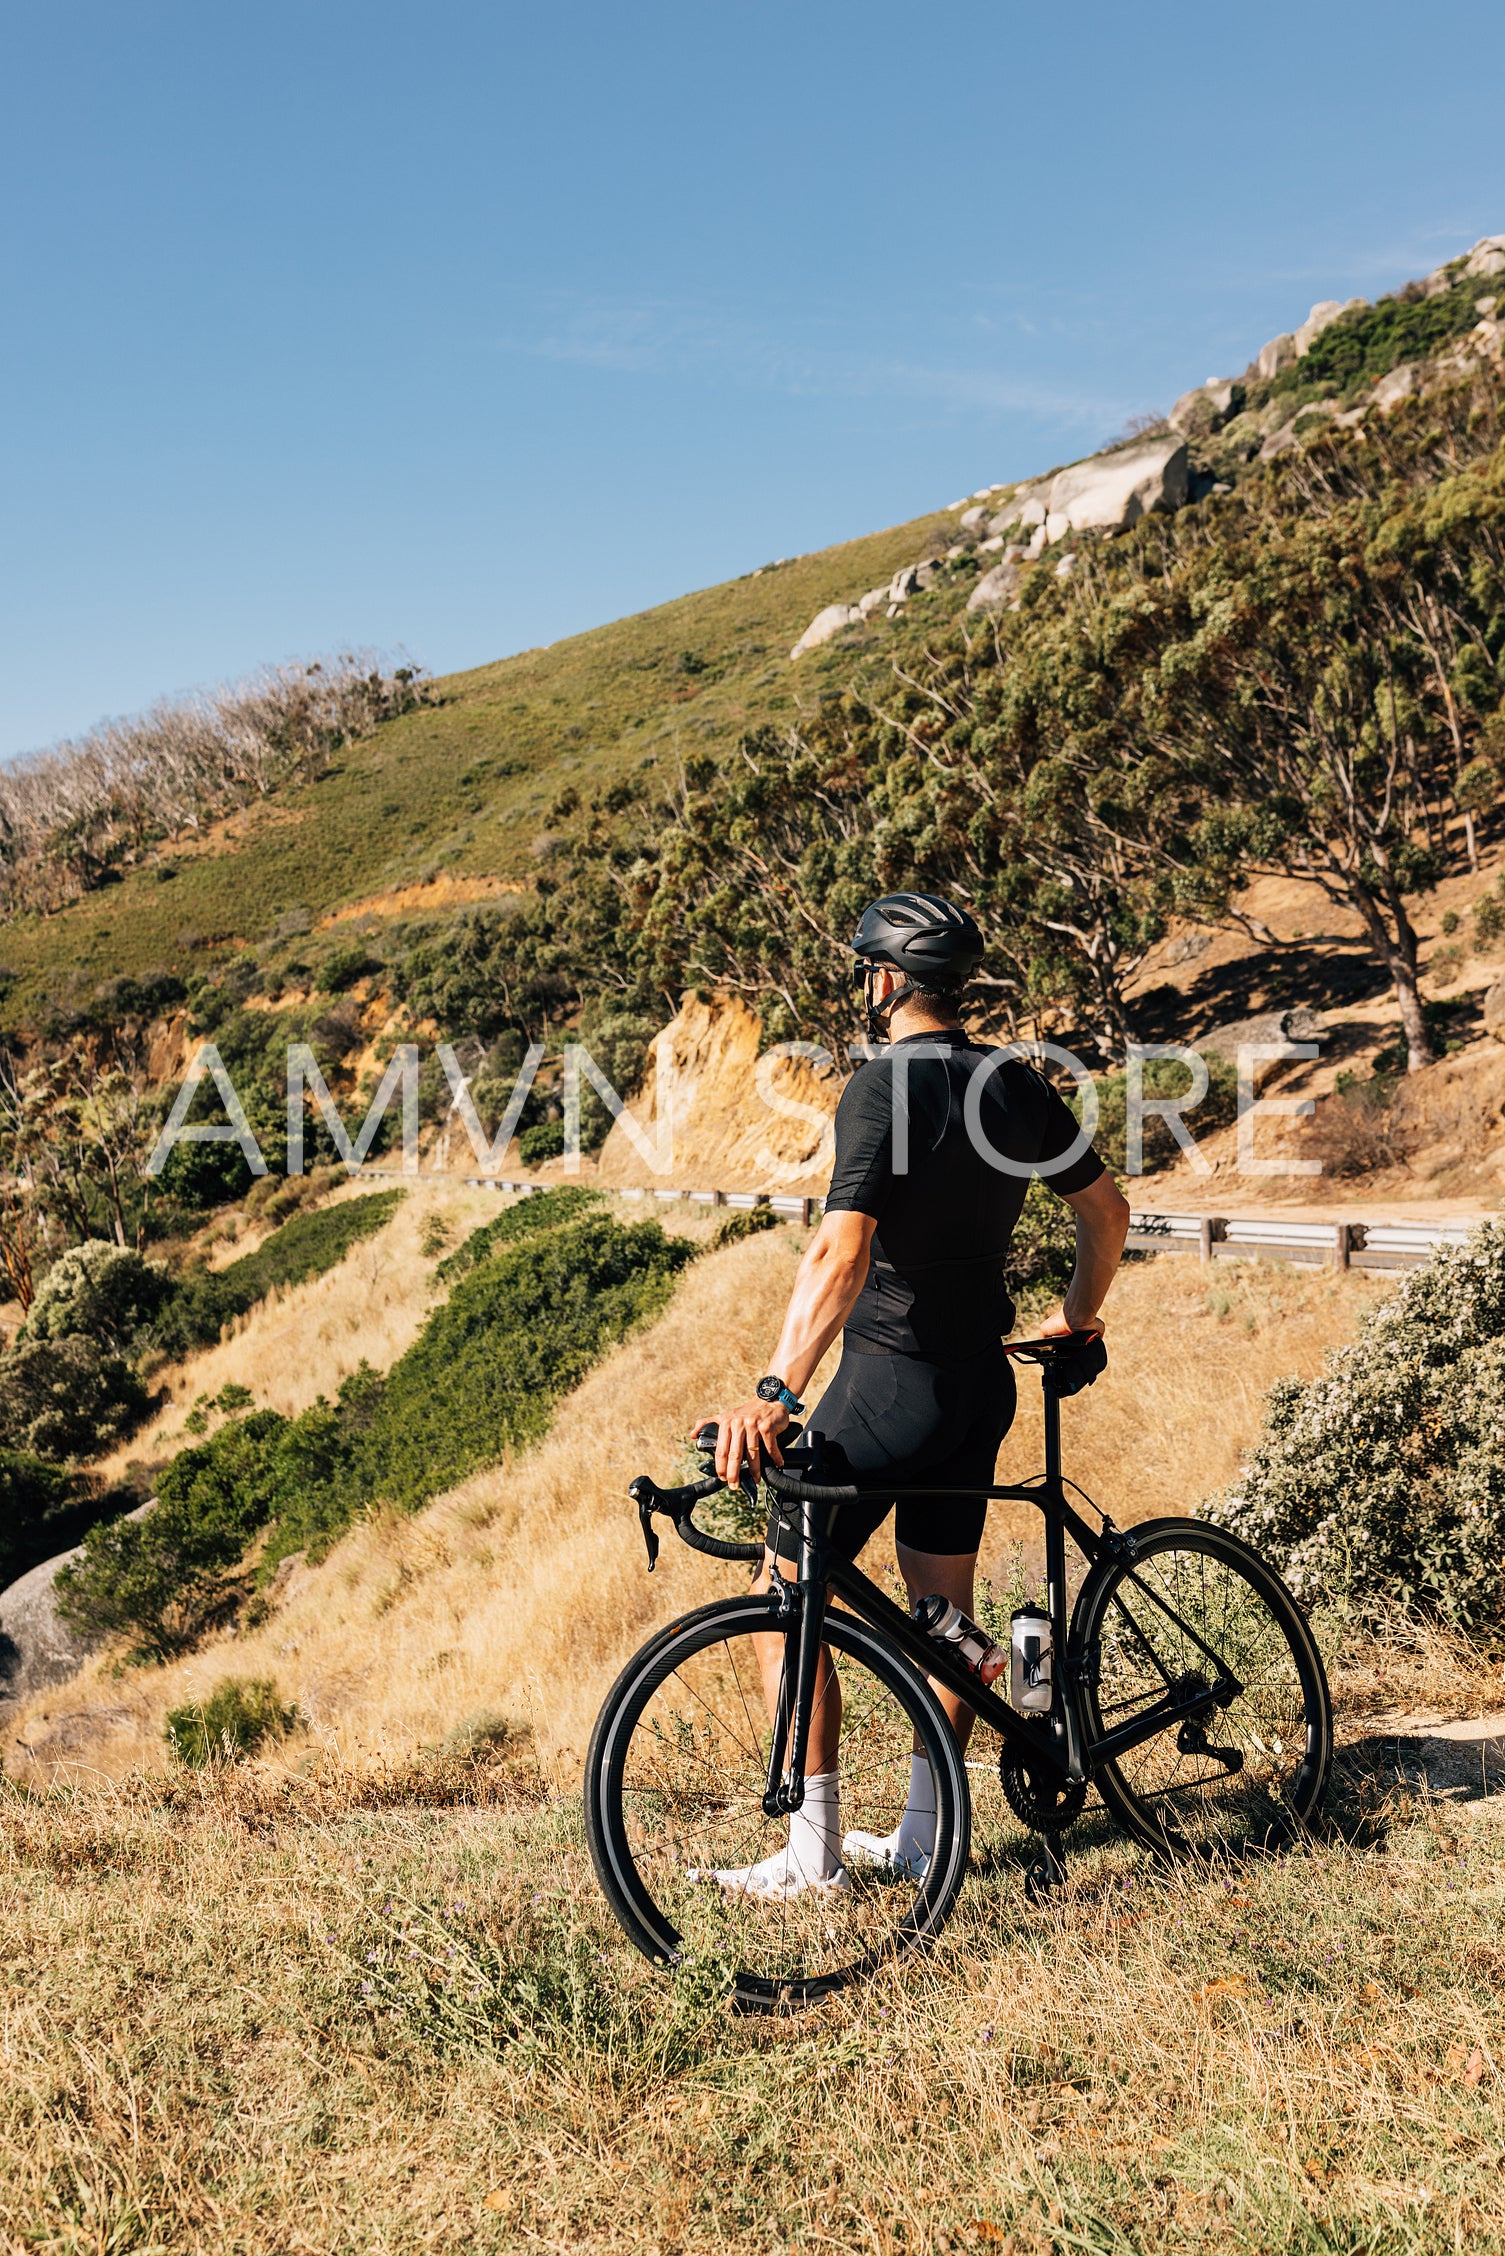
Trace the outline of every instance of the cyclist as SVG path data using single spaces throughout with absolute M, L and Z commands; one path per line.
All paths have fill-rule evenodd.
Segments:
M 993 1483 L 998 1448 L 1012 1421 L 1016 1390 L 1002 1343 L 1015 1318 L 1002 1270 L 1031 1174 L 1040 1174 L 1075 1210 L 1075 1267 L 1061 1310 L 1041 1327 L 1050 1336 L 1103 1328 L 1099 1308 L 1121 1258 L 1129 1208 L 1060 1097 L 1032 1065 L 972 1040 L 959 1019 L 960 996 L 985 952 L 981 932 L 966 910 L 931 895 L 898 892 L 865 909 L 851 944 L 873 1041 L 887 1041 L 850 1079 L 835 1114 L 835 1162 L 823 1220 L 802 1260 L 770 1368 L 751 1399 L 718 1414 L 717 1474 L 731 1482 L 744 1461 L 759 1475 L 765 1455 L 781 1465 L 780 1439 L 828 1346 L 843 1333 L 841 1363 L 809 1423 L 823 1445 L 823 1478 L 871 1492 L 838 1514 L 833 1536 L 838 1554 L 854 1560 L 893 1506 L 884 1486 L 980 1487 Z M 921 1877 L 934 1845 L 935 1801 L 926 1760 L 914 1755 L 906 1809 L 895 1833 L 841 1832 L 838 1787 L 840 1685 L 823 1651 L 808 1755 L 804 1806 L 792 1816 L 788 1846 L 755 1866 L 713 1875 L 723 1887 L 782 1901 L 810 1887 L 846 1888 L 848 1862 L 868 1863 Z M 902 1499 L 896 1513 L 896 1559 L 912 1600 L 937 1592 L 970 1613 L 986 1500 L 939 1496 Z M 783 1638 L 773 1633 L 759 1643 L 771 1714 L 783 1663 Z M 773 1525 L 757 1589 L 767 1589 L 777 1544 L 790 1574 L 795 1540 Z M 964 1744 L 973 1713 L 940 1686 L 935 1687 Z

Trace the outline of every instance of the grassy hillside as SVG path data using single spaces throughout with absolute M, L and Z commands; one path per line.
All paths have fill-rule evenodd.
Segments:
M 0 988 L 0 1008 L 8 1025 L 26 1024 L 51 997 L 81 1000 L 106 979 L 196 968 L 301 911 L 315 921 L 346 905 L 446 876 L 527 879 L 538 865 L 531 849 L 562 786 L 597 792 L 646 763 L 670 785 L 682 756 L 727 752 L 750 723 L 794 714 L 812 676 L 788 667 L 788 651 L 815 611 L 830 600 L 851 600 L 917 556 L 944 518 L 926 518 L 681 598 L 645 613 L 442 681 L 439 704 L 407 715 L 347 748 L 331 773 L 228 822 L 202 843 L 177 843 L 150 867 L 52 917 L 18 917 L 0 934 L 0 962 L 14 977 Z

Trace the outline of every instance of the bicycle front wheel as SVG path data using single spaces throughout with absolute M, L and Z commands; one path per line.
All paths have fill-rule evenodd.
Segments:
M 1087 1655 L 1086 1720 L 1093 1741 L 1132 1721 L 1169 1693 L 1179 1702 L 1226 1677 L 1240 1686 L 1227 1707 L 1214 1703 L 1100 1767 L 1094 1779 L 1108 1809 L 1131 1834 L 1154 1849 L 1208 1855 L 1278 1847 L 1313 1818 L 1322 1800 L 1332 1752 L 1332 1710 L 1321 1658 L 1299 1607 L 1273 1570 L 1237 1538 L 1212 1524 L 1168 1519 L 1134 1529 L 1135 1563 L 1097 1568 L 1084 1586 L 1072 1630 L 1073 1648 Z
M 765 2011 L 812 2002 L 930 1940 L 949 1916 L 966 1868 L 970 1800 L 957 1740 L 928 1684 L 863 1623 L 844 1614 L 828 1613 L 824 1635 L 841 1696 L 840 1773 L 842 1829 L 883 1837 L 896 1831 L 907 1800 L 913 1748 L 928 1756 L 937 1799 L 936 1847 L 921 1876 L 849 1862 L 844 1887 L 807 1889 L 784 1900 L 766 1900 L 715 1876 L 742 1872 L 789 1845 L 789 1820 L 763 1812 L 772 1734 L 755 1638 L 779 1637 L 766 1599 L 747 1597 L 711 1604 L 671 1625 L 630 1661 L 602 1708 L 587 1757 L 586 1826 L 595 1871 L 616 1916 L 636 1947 L 660 1962 L 712 1961 L 727 1967 L 742 2006 Z M 789 1636 L 783 1666 L 792 1676 L 795 1639 Z

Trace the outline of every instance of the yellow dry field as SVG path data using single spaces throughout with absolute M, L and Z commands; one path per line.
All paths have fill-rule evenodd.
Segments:
M 476 1477 L 416 1516 L 384 1515 L 352 1531 L 320 1567 L 294 1566 L 276 1591 L 273 1616 L 253 1632 L 219 1637 L 175 1665 L 114 1675 L 106 1662 L 34 1702 L 11 1729 L 7 1768 L 37 1779 L 161 1766 L 164 1713 L 228 1676 L 270 1676 L 310 1721 L 286 1752 L 293 1763 L 319 1757 L 356 1770 L 405 1758 L 482 1714 L 526 1722 L 558 1778 L 573 1780 L 606 1686 L 649 1630 L 735 1581 L 741 1570 L 691 1555 L 666 1532 L 659 1570 L 650 1580 L 626 1481 L 642 1469 L 665 1481 L 694 1477 L 684 1438 L 697 1415 L 714 1410 L 765 1367 L 804 1237 L 782 1228 L 708 1256 L 690 1269 L 666 1315 L 610 1356 L 562 1406 L 549 1437 L 523 1455 Z M 1104 1381 L 1066 1406 L 1066 1470 L 1124 1521 L 1189 1508 L 1230 1477 L 1257 1427 L 1263 1391 L 1281 1373 L 1311 1374 L 1385 1284 L 1265 1263 L 1199 1264 L 1165 1256 L 1126 1268 L 1109 1303 L 1112 1366 Z M 297 1410 L 366 1352 L 381 1363 L 414 1332 L 428 1303 L 412 1281 L 419 1201 L 412 1199 L 386 1233 L 307 1294 L 298 1322 L 288 1320 L 296 1295 L 204 1359 L 188 1383 L 197 1392 L 235 1376 L 279 1409 Z M 1002 1477 L 1019 1478 L 1039 1465 L 1038 1381 L 1022 1373 L 1020 1421 L 1004 1449 Z M 995 1508 L 983 1569 L 1006 1576 L 1013 1542 L 1030 1538 L 1032 1514 Z M 352 1319 L 364 1291 L 382 1329 L 380 1352 Z M 870 1547 L 869 1566 L 892 1554 L 883 1535 Z

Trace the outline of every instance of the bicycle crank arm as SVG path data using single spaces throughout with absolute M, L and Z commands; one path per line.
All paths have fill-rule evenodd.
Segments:
M 1212 1706 L 1227 1708 L 1244 1688 L 1238 1679 L 1225 1675 L 1209 1686 L 1204 1678 L 1197 1677 L 1194 1691 L 1187 1693 L 1175 1686 L 1139 1715 L 1106 1735 L 1087 1750 L 1088 1761 L 1094 1767 L 1113 1760 L 1178 1723 L 1199 1721 Z

